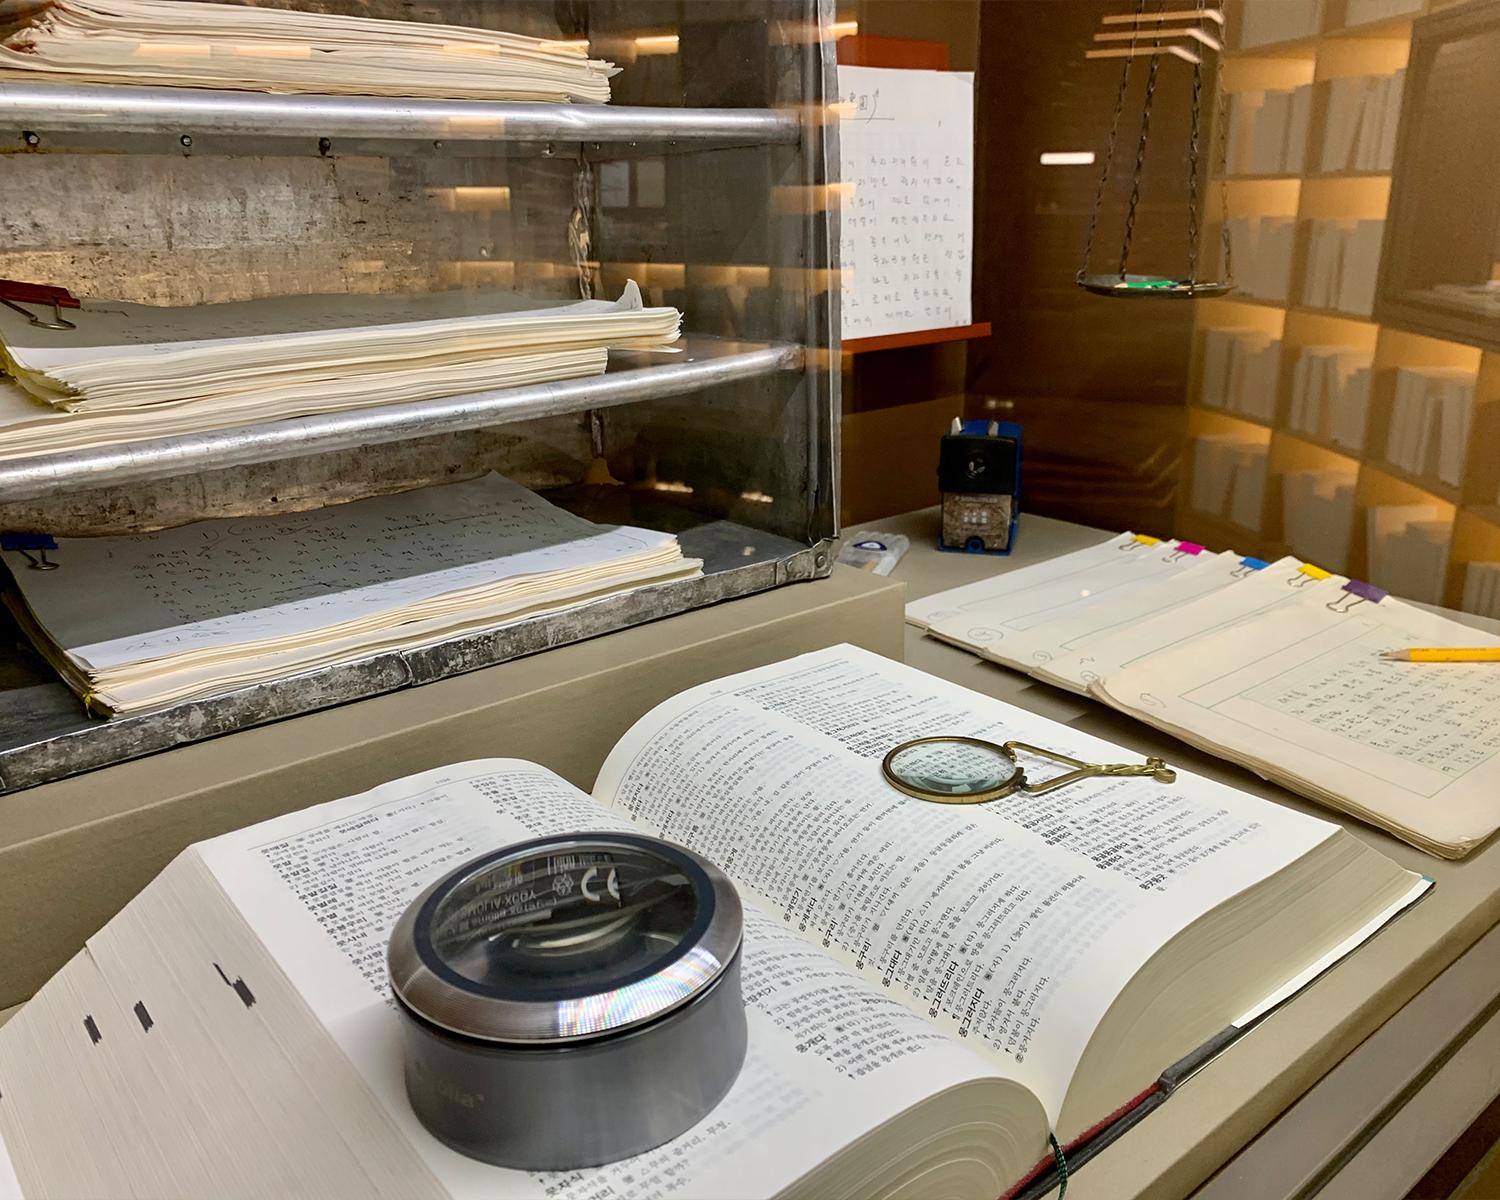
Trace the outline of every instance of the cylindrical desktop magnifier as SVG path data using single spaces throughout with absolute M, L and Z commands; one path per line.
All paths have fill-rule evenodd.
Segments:
M 583 832 L 524 843 L 470 861 L 428 887 L 403 914 L 392 933 L 387 963 L 404 1030 L 406 1090 L 418 1118 L 437 1138 L 466 1155 L 499 1165 L 531 1169 L 570 1169 L 613 1161 L 660 1145 L 695 1125 L 725 1096 L 742 1066 L 748 1034 L 739 977 L 743 911 L 733 885 L 712 864 L 681 847 L 649 836 Z

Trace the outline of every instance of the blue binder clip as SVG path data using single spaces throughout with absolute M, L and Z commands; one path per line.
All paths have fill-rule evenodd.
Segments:
M 27 534 L 0 534 L 0 551 L 14 551 L 26 558 L 29 569 L 40 570 L 56 570 L 61 564 L 48 559 L 47 552 L 58 548 L 56 540 L 49 535 Z

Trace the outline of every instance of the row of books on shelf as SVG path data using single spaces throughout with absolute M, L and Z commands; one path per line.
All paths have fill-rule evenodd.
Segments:
M 1302 470 L 1289 472 L 1281 480 L 1284 541 L 1307 560 L 1339 568 L 1349 562 L 1358 476 L 1354 470 Z
M 1453 520 L 1437 505 L 1379 505 L 1366 508 L 1370 581 L 1396 595 L 1431 603 L 1442 602 Z M 1299 470 L 1281 476 L 1281 502 L 1284 540 L 1295 554 L 1339 570 L 1349 562 L 1356 512 L 1357 473 L 1352 470 Z M 1220 517 L 1249 532 L 1261 531 L 1269 447 L 1229 435 L 1206 435 L 1195 440 L 1191 508 L 1202 514 Z
M 1281 341 L 1255 329 L 1232 327 L 1205 329 L 1200 402 L 1204 407 L 1226 411 L 1268 423 L 1274 421 L 1282 345 Z
M 1225 168 L 1231 175 L 1302 175 L 1308 169 L 1311 116 L 1316 86 L 1326 88 L 1327 104 L 1316 169 L 1322 173 L 1389 171 L 1392 167 L 1404 85 L 1404 69 L 1389 75 L 1351 76 L 1317 84 L 1309 83 L 1293 88 L 1236 92 L 1229 97 L 1229 120 L 1226 137 Z
M 1369 352 L 1342 345 L 1314 345 L 1297 348 L 1292 371 L 1288 426 L 1295 431 L 1358 452 L 1363 449 L 1371 390 L 1373 357 Z M 1269 423 L 1275 421 L 1283 352 L 1282 340 L 1252 328 L 1230 327 L 1205 329 L 1200 401 L 1203 406 Z
M 1473 414 L 1477 373 L 1463 368 L 1398 367 L 1384 454 L 1386 461 L 1404 470 L 1457 487 L 1462 483 Z M 1291 431 L 1359 453 L 1364 449 L 1373 378 L 1373 354 L 1350 346 L 1316 345 L 1297 348 L 1292 373 L 1286 425 Z M 1281 341 L 1255 329 L 1233 327 L 1205 329 L 1200 405 L 1269 424 L 1275 422 L 1283 348 Z
M 1313 86 L 1308 84 L 1292 89 L 1237 92 L 1229 96 L 1229 110 L 1225 152 L 1225 170 L 1232 174 L 1275 175 L 1301 175 L 1305 167 Z
M 1240 9 L 1241 20 L 1238 45 L 1245 48 L 1314 36 L 1321 30 L 1324 17 L 1324 0 L 1244 0 Z
M 1314 219 L 1306 222 L 1307 257 L 1299 300 L 1306 307 L 1334 310 L 1357 316 L 1369 316 L 1373 307 L 1384 227 L 1382 219 Z M 1288 303 L 1291 297 L 1293 267 L 1299 222 L 1294 217 L 1254 215 L 1230 218 L 1229 230 L 1234 276 L 1241 291 L 1251 297 L 1275 303 Z
M 1354 515 L 1357 476 L 1354 470 L 1297 470 L 1280 476 L 1284 539 L 1304 559 L 1339 567 L 1348 562 Z M 1223 433 L 1199 436 L 1193 443 L 1193 472 L 1190 505 L 1194 512 L 1227 520 L 1245 531 L 1261 532 L 1270 447 L 1265 444 Z
M 1394 399 L 1386 446 L 1386 461 L 1411 472 L 1454 486 L 1461 485 L 1472 420 L 1477 373 L 1460 368 L 1404 367 L 1397 369 Z
M 1373 309 L 1384 227 L 1384 220 L 1357 219 L 1323 219 L 1308 222 L 1307 259 L 1303 278 L 1301 302 L 1304 306 L 1368 316 Z
M 1325 25 L 1325 0 L 1242 0 L 1238 47 L 1243 49 L 1316 36 Z M 1347 28 L 1418 13 L 1423 8 L 1423 0 L 1344 0 L 1343 27 Z
M 1294 217 L 1252 215 L 1231 217 L 1228 222 L 1232 269 L 1227 270 L 1242 293 L 1251 297 L 1282 304 L 1288 302 L 1297 227 Z
M 1373 379 L 1373 354 L 1354 347 L 1335 345 L 1316 345 L 1301 347 L 1293 369 L 1288 424 L 1292 430 L 1358 453 L 1363 450 Z
M 1405 73 L 1403 68 L 1390 75 L 1345 77 L 1328 81 L 1328 98 L 1319 163 L 1321 172 L 1358 171 L 1370 172 L 1391 170 L 1393 164 L 1397 130 L 1399 125 Z
M 1469 562 L 1465 569 L 1462 605 L 1464 610 L 1478 615 L 1500 618 L 1500 562 Z
M 1369 581 L 1393 594 L 1431 604 L 1443 603 L 1453 528 L 1452 510 L 1436 504 L 1369 505 L 1364 511 Z M 1356 471 L 1325 469 L 1288 471 L 1280 479 L 1284 542 L 1300 558 L 1341 570 L 1349 564 L 1356 521 Z M 1191 508 L 1201 514 L 1223 518 L 1248 531 L 1260 532 L 1269 447 L 1230 435 L 1206 435 L 1195 440 Z M 1500 563 L 1473 562 L 1465 568 L 1462 608 L 1478 614 L 1500 617 Z
M 1206 434 L 1195 439 L 1193 445 L 1193 468 L 1190 505 L 1195 512 L 1223 518 L 1246 530 L 1260 530 L 1267 471 L 1268 445 L 1232 434 Z
M 1451 511 L 1437 505 L 1374 505 L 1366 510 L 1367 549 L 1370 580 L 1393 594 L 1427 603 L 1440 604 L 1443 599 L 1453 522 Z

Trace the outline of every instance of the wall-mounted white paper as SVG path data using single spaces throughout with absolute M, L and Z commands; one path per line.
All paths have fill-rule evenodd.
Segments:
M 842 337 L 852 339 L 970 324 L 973 187 L 973 73 L 841 66 L 837 68 L 840 108 L 842 316 Z

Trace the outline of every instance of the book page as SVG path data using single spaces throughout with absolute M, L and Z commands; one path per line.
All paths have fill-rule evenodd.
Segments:
M 742 982 L 750 1023 L 750 1053 L 738 1081 L 709 1117 L 676 1142 L 621 1162 L 576 1172 L 511 1171 L 465 1158 L 426 1133 L 410 1110 L 404 1091 L 399 1020 L 388 985 L 385 956 L 391 927 L 410 901 L 447 870 L 486 851 L 553 833 L 633 828 L 546 769 L 516 760 L 488 760 L 432 771 L 201 843 L 194 849 L 449 1193 L 461 1197 L 599 1200 L 615 1197 L 774 1195 L 854 1139 L 927 1096 L 994 1073 L 982 1060 L 865 985 L 853 973 L 748 904 Z M 1041 1154 L 1043 1133 L 1038 1126 L 1033 1156 Z
M 1037 1093 L 1055 1124 L 1081 1050 L 1112 1000 L 1148 957 L 1195 917 L 1298 858 L 1337 832 L 1334 827 L 1181 771 L 1172 786 L 1139 777 L 1100 778 L 1043 795 L 1017 793 L 980 806 L 934 805 L 902 795 L 883 780 L 879 763 L 892 747 L 911 738 L 946 734 L 1028 742 L 1096 763 L 1133 759 L 1118 747 L 853 647 L 843 645 L 691 689 L 648 714 L 622 739 L 603 766 L 594 795 L 637 825 L 704 852 L 762 904 L 952 1037 L 980 1049 Z M 1022 760 L 1039 780 L 1058 773 L 1050 763 Z
M 599 526 L 555 506 L 523 487 L 493 473 L 483 478 L 282 516 L 214 520 L 154 533 L 105 538 L 60 539 L 53 558 L 61 568 L 50 573 L 18 569 L 11 572 L 27 605 L 53 640 L 96 669 L 195 650 L 213 651 L 254 642 L 290 639 L 448 594 L 543 572 L 597 568 L 672 544 L 672 536 L 640 529 Z M 23 566 L 20 553 L 10 553 L 6 561 Z M 98 604 L 100 594 L 112 597 L 109 605 Z
M 1496 645 L 1500 639 L 1388 598 L 1374 602 L 1344 588 L 1308 597 L 1140 661 L 1099 683 L 1109 698 L 1154 723 L 1180 731 L 1280 778 L 1289 779 L 1397 832 L 1410 831 L 1454 851 L 1471 846 L 1500 826 L 1500 674 L 1489 664 L 1397 663 L 1380 658 L 1380 651 L 1420 645 Z

